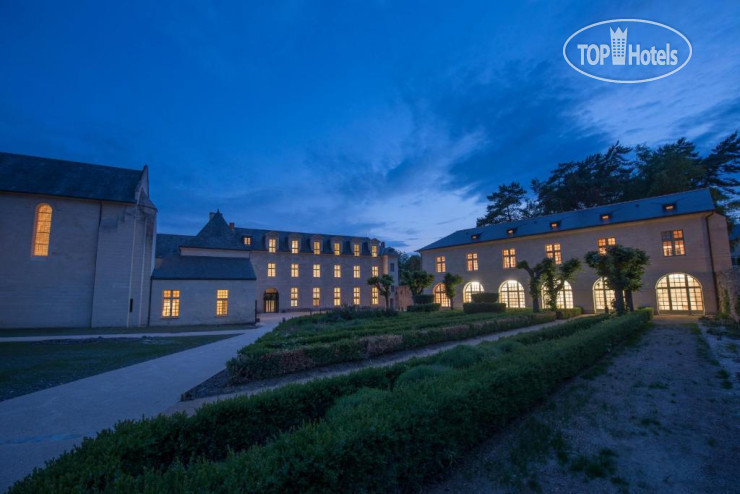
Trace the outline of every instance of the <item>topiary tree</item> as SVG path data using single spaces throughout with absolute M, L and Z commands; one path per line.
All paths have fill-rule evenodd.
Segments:
M 380 276 L 373 276 L 367 280 L 368 285 L 375 286 L 378 290 L 379 294 L 383 296 L 385 300 L 385 307 L 390 310 L 389 300 L 389 296 L 391 288 L 394 282 L 394 278 L 387 274 L 384 274 Z
M 557 311 L 557 296 L 563 289 L 566 282 L 571 282 L 577 273 L 581 268 L 581 263 L 577 258 L 570 259 L 559 265 L 558 266 L 552 258 L 546 258 L 540 263 L 542 266 L 542 285 L 547 298 L 547 304 L 549 309 L 553 311 Z
M 422 294 L 423 290 L 432 284 L 434 280 L 434 275 L 422 270 L 416 270 L 412 271 L 403 271 L 401 274 L 401 284 L 409 287 L 409 289 L 413 295 L 418 295 Z
M 456 294 L 456 286 L 462 283 L 462 278 L 461 276 L 449 273 L 446 273 L 443 279 L 442 283 L 443 283 L 446 296 L 449 298 L 451 305 L 451 309 L 454 309 L 454 298 Z
M 542 280 L 541 278 L 544 268 L 542 261 L 533 267 L 530 267 L 527 261 L 519 261 L 516 266 L 519 269 L 526 270 L 530 277 L 530 280 L 528 286 L 529 293 L 532 298 L 533 308 L 533 312 L 539 312 L 540 308 L 539 301 L 542 285 Z
M 643 250 L 617 245 L 606 247 L 606 254 L 601 254 L 597 251 L 590 251 L 586 253 L 585 258 L 586 263 L 597 272 L 599 276 L 605 278 L 607 287 L 615 292 L 615 309 L 620 316 L 628 309 L 633 312 L 632 292 L 641 288 L 642 284 L 642 278 L 645 268 L 649 263 L 649 257 Z M 625 297 L 628 302 L 625 304 Z

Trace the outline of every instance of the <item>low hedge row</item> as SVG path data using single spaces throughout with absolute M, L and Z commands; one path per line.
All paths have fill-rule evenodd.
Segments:
M 499 293 L 495 292 L 482 292 L 480 293 L 476 293 L 472 294 L 471 298 L 473 303 L 497 303 L 499 300 Z
M 351 395 L 365 388 L 373 388 L 387 391 L 393 388 L 398 378 L 409 370 L 422 366 L 443 366 L 458 369 L 475 365 L 485 357 L 504 354 L 517 348 L 510 340 L 515 340 L 520 346 L 558 338 L 586 329 L 603 320 L 605 316 L 586 318 L 474 347 L 462 345 L 430 357 L 417 358 L 387 367 L 365 369 L 347 375 L 313 381 L 300 385 L 291 385 L 249 397 L 241 397 L 206 405 L 189 418 L 181 414 L 138 421 L 122 421 L 114 429 L 101 432 L 96 439 L 87 438 L 72 452 L 66 453 L 16 486 L 17 492 L 103 491 L 110 487 L 116 478 L 123 475 L 138 477 L 148 468 L 155 472 L 163 472 L 173 465 L 188 465 L 194 457 L 207 461 L 223 461 L 229 451 L 240 452 L 308 422 L 322 419 L 340 397 Z
M 417 295 L 413 295 L 412 298 L 414 304 L 426 304 L 433 303 L 434 301 L 434 295 L 432 294 L 419 294 Z
M 453 341 L 555 320 L 555 313 L 543 312 L 518 315 L 487 321 L 483 321 L 436 328 L 427 328 L 403 332 L 399 334 L 385 334 L 356 338 L 349 338 L 330 343 L 321 343 L 278 351 L 263 347 L 247 348 L 226 364 L 232 383 L 240 383 L 282 375 L 338 363 L 362 360 L 390 353 L 447 341 Z
M 582 315 L 583 311 L 582 307 L 576 307 L 568 309 L 558 309 L 556 312 L 556 319 L 567 319 L 581 315 Z
M 463 310 L 466 314 L 481 313 L 498 313 L 505 312 L 506 308 L 506 303 L 481 302 L 473 302 L 469 303 L 463 303 Z
M 626 338 L 638 333 L 649 319 L 645 311 L 602 322 L 565 338 L 519 347 L 495 359 L 485 359 L 467 368 L 428 373 L 428 377 L 407 382 L 387 393 L 363 392 L 350 400 L 343 400 L 321 421 L 307 424 L 278 436 L 274 441 L 228 456 L 223 462 L 195 461 L 186 466 L 176 464 L 163 472 L 151 468 L 138 476 L 120 474 L 107 487 L 110 491 L 131 492 L 377 492 L 419 491 L 424 482 L 458 460 L 465 452 L 544 399 L 564 381 L 596 362 Z
M 407 312 L 437 312 L 441 309 L 441 304 L 437 303 L 425 303 L 421 304 L 415 304 L 407 307 Z

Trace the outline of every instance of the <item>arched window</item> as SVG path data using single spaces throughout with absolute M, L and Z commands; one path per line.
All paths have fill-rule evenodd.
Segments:
M 476 293 L 480 293 L 485 291 L 482 284 L 476 281 L 477 282 L 471 282 L 465 285 L 463 292 L 463 302 L 468 303 L 472 302 L 472 295 Z
M 507 280 L 502 283 L 499 288 L 499 301 L 506 304 L 507 308 L 525 308 L 525 294 L 523 286 L 517 280 Z
M 670 312 L 691 314 L 704 312 L 703 294 L 701 285 L 697 279 L 690 275 L 683 273 L 671 273 L 660 278 L 656 284 L 656 294 L 658 309 L 660 313 Z
M 52 207 L 48 204 L 40 204 L 36 209 L 34 228 L 33 247 L 33 256 L 48 256 L 49 252 L 50 233 L 52 217 Z
M 450 299 L 447 296 L 445 292 L 444 285 L 441 283 L 435 285 L 433 290 L 435 303 L 441 304 L 441 307 L 451 307 Z
M 598 278 L 593 286 L 594 308 L 595 312 L 604 312 L 608 310 L 613 310 L 615 297 L 615 292 L 607 287 L 606 280 L 605 278 Z
M 571 285 L 566 281 L 563 286 L 563 289 L 558 292 L 556 300 L 556 307 L 559 309 L 569 309 L 574 307 L 573 300 L 573 294 Z M 543 306 L 547 306 L 549 299 L 544 289 L 543 288 L 542 295 Z

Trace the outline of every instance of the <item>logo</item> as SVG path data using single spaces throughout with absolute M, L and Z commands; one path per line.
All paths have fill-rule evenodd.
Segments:
M 692 45 L 686 37 L 674 28 L 652 21 L 637 19 L 614 19 L 591 24 L 577 31 L 567 39 L 563 46 L 563 55 L 567 63 L 579 73 L 598 80 L 615 83 L 639 83 L 652 81 L 672 75 L 686 66 L 692 55 Z

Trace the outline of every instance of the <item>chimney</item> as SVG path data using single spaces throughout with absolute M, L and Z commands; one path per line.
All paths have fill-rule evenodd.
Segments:
M 229 224 L 229 228 L 233 231 L 235 228 L 235 224 L 234 222 L 230 222 Z

